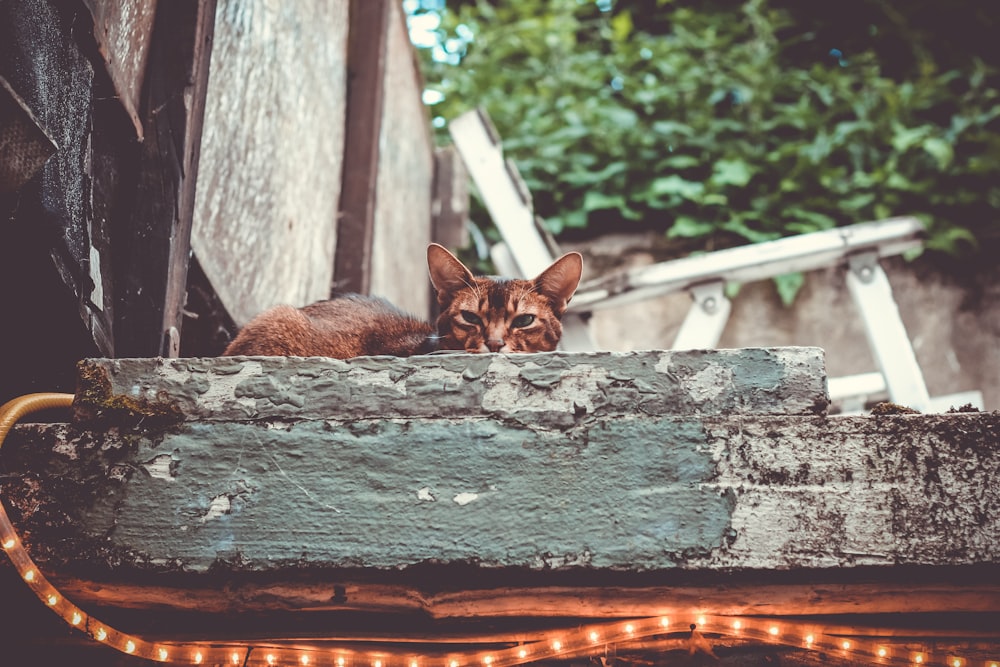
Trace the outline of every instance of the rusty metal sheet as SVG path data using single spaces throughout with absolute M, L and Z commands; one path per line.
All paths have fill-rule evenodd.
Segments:
M 296 3 L 273 0 L 221 0 L 218 5 L 214 46 L 212 51 L 192 238 L 192 246 L 203 269 L 236 323 L 242 325 L 263 309 L 281 302 L 296 305 L 327 297 L 331 288 L 344 137 L 348 2 Z
M 430 288 L 423 251 L 431 239 L 431 214 L 433 189 L 434 149 L 430 131 L 430 119 L 421 99 L 423 86 L 400 4 L 392 2 L 393 10 L 389 19 L 384 94 L 373 240 L 370 289 L 372 293 L 384 296 L 402 308 L 423 317 L 430 313 Z
M 83 0 L 92 15 L 94 26 L 94 36 L 99 50 L 120 101 L 131 118 L 140 140 L 143 132 L 141 122 L 138 116 L 139 102 L 148 56 L 153 23 L 156 11 L 157 0 Z

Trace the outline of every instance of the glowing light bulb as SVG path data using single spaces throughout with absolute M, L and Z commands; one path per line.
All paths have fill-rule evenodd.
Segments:
M 201 652 L 196 652 L 194 658 L 195 665 L 196 664 L 201 664 L 203 661 L 203 656 Z
M 814 641 L 814 635 L 810 634 L 805 637 L 805 641 L 807 645 L 811 645 Z
M 488 665 L 492 664 L 493 660 L 492 656 L 486 655 L 483 660 L 484 664 Z
M 879 647 L 877 654 L 880 657 L 886 657 L 887 653 L 887 649 L 883 647 Z
M 302 655 L 300 658 L 300 663 L 303 665 L 308 665 L 310 661 L 309 656 L 307 655 Z
M 732 625 L 732 627 L 736 630 L 740 630 L 742 626 L 741 622 L 739 620 L 735 620 Z
M 459 663 L 458 662 L 454 660 L 450 662 L 450 667 L 458 667 Z
M 923 662 L 923 655 L 918 653 L 914 657 L 914 662 L 919 664 Z
M 418 664 L 416 660 L 410 662 L 410 667 L 418 667 Z
M 107 637 L 107 631 L 103 628 L 99 628 L 95 635 L 96 639 L 100 641 L 104 641 Z
M 166 661 L 169 655 L 167 650 L 161 647 L 157 653 L 160 661 Z
M 846 640 L 842 642 L 842 647 L 845 651 L 846 650 L 850 649 L 851 645 L 849 641 Z
M 58 602 L 58 597 L 54 594 L 50 594 L 47 599 L 47 603 L 51 606 L 55 606 Z
M 961 659 L 955 658 L 952 663 L 953 667 L 961 667 L 962 663 Z
M 668 627 L 669 625 L 669 619 L 666 617 L 662 617 L 660 621 L 660 625 L 663 627 Z
M 591 631 L 589 635 L 590 640 L 595 643 L 599 640 L 600 636 L 598 632 L 594 631 Z
M 231 655 L 231 660 L 233 664 L 239 664 L 240 654 L 234 651 Z
M 560 641 L 556 640 L 552 642 L 552 646 L 553 650 L 558 652 L 562 649 L 562 645 Z
M 377 659 L 373 661 L 373 667 L 382 667 L 382 661 L 378 659 Z
M 521 650 L 520 648 L 518 655 L 520 659 L 525 659 L 528 653 L 527 650 L 522 648 Z
M 275 661 L 275 658 L 273 654 L 268 654 L 264 657 L 268 665 L 273 665 Z
M 697 622 L 699 626 L 703 626 L 706 624 L 706 620 L 704 616 L 700 616 L 697 618 Z
M 71 624 L 75 626 L 80 624 L 82 621 L 82 615 L 78 612 L 74 612 L 71 619 Z
M 631 624 L 626 624 L 625 628 L 624 628 L 626 633 L 630 635 L 634 633 L 634 626 Z
M 23 577 L 25 581 L 30 582 L 34 581 L 35 577 L 35 573 L 33 570 L 29 570 L 24 573 Z
M 769 628 L 769 633 L 773 636 L 777 636 L 779 633 L 779 629 L 777 626 L 773 626 Z
M 131 640 L 130 640 L 126 642 L 125 651 L 128 653 L 133 653 L 135 650 L 135 643 Z
M 337 663 L 338 667 L 344 667 L 345 661 L 346 660 L 342 657 L 338 657 L 337 659 Z
M 16 541 L 12 538 L 7 539 L 3 544 L 3 548 L 6 549 L 10 549 L 14 547 L 16 543 Z

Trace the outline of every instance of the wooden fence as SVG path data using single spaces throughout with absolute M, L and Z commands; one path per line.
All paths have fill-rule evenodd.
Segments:
M 218 353 L 240 324 L 276 302 L 300 305 L 329 296 L 334 289 L 377 293 L 420 315 L 429 313 L 430 292 L 420 249 L 434 238 L 435 188 L 461 182 L 461 175 L 435 184 L 436 163 L 449 160 L 436 154 L 421 97 L 422 84 L 400 4 L 395 0 L 338 0 L 334 2 L 283 3 L 272 0 L 6 0 L 0 4 L 0 149 L 5 165 L 14 149 L 31 148 L 41 157 L 0 182 L 0 278 L 6 286 L 0 347 L 0 401 L 33 390 L 73 390 L 74 363 L 82 357 L 208 356 Z

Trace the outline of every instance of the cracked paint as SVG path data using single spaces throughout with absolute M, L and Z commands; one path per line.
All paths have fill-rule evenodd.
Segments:
M 465 492 L 457 494 L 455 497 L 454 495 L 453 501 L 460 506 L 464 506 L 478 499 L 479 495 L 475 493 Z
M 162 454 L 141 465 L 153 479 L 159 479 L 172 482 L 176 480 L 176 475 L 173 468 L 174 459 L 172 455 L 166 454 Z
M 232 505 L 231 498 L 226 494 L 222 494 L 212 499 L 206 513 L 200 518 L 200 522 L 204 524 L 211 520 L 231 513 L 232 509 Z

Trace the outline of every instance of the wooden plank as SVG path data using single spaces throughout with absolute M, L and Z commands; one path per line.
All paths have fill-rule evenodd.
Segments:
M 147 578 L 137 583 L 106 576 L 96 581 L 61 575 L 56 578 L 65 595 L 98 606 L 119 606 L 136 612 L 155 609 L 169 599 L 172 611 L 222 613 L 241 611 L 261 612 L 277 608 L 312 614 L 335 612 L 395 614 L 437 619 L 500 619 L 585 618 L 592 619 L 637 618 L 669 614 L 715 613 L 727 615 L 780 616 L 859 614 L 1000 614 L 1000 584 L 978 578 L 984 573 L 995 574 L 994 568 L 977 573 L 941 573 L 901 569 L 898 573 L 858 574 L 853 572 L 793 574 L 783 577 L 758 573 L 716 575 L 714 584 L 703 577 L 622 575 L 610 584 L 592 573 L 590 580 L 552 584 L 564 577 L 551 572 L 513 586 L 488 572 L 476 571 L 478 582 L 454 571 L 425 569 L 399 575 L 388 582 L 373 581 L 351 570 L 299 570 L 287 578 L 240 573 L 239 581 L 222 590 L 199 580 L 199 576 Z M 529 622 L 522 632 L 529 633 Z
M 343 161 L 351 167 L 344 170 L 337 233 L 337 246 L 334 264 L 334 283 L 339 290 L 366 294 L 370 289 L 372 241 L 374 232 L 377 181 L 380 154 L 379 145 L 383 120 L 383 104 L 390 5 L 389 0 L 350 0 L 349 22 L 346 126 Z
M 209 280 L 234 321 L 241 326 L 263 310 L 281 302 L 298 306 L 330 296 L 343 156 L 348 2 L 273 2 L 269 0 L 225 0 L 219 4 L 206 110 L 192 246 Z
M 468 175 L 454 147 L 445 147 L 435 151 L 435 166 L 433 210 L 433 225 L 432 240 L 446 247 L 453 248 L 465 248 L 469 243 L 469 234 L 466 226 L 468 222 L 469 208 Z
M 390 1 L 383 85 L 382 121 L 379 140 L 382 151 L 379 155 L 371 255 L 369 292 L 386 298 L 401 308 L 427 318 L 431 312 L 431 290 L 424 250 L 431 241 L 434 152 L 428 108 L 422 103 L 423 83 L 401 3 Z
M 80 41 L 72 18 L 75 9 L 60 3 L 15 0 L 0 3 L 0 72 L 21 102 L 8 98 L 16 116 L 29 111 L 57 150 L 45 161 L 44 151 L 31 161 L 41 168 L 33 175 L 24 171 L 13 191 L 0 193 L 0 209 L 4 222 L 0 227 L 0 281 L 5 287 L 5 310 L 9 324 L 0 331 L 0 401 L 33 390 L 72 389 L 75 360 L 90 355 L 113 356 L 112 324 L 108 308 L 112 292 L 107 271 L 100 271 L 100 262 L 93 261 L 105 223 L 94 215 L 93 204 L 100 175 L 92 172 L 91 127 L 97 122 L 102 91 L 95 78 L 86 40 Z M 0 158 L 8 168 L 14 165 L 12 156 Z M 0 134 L 9 134 L 16 129 L 9 123 Z
M 141 141 L 144 130 L 139 114 L 142 88 L 147 64 L 153 21 L 156 14 L 157 0 L 132 0 L 125 2 L 110 2 L 99 0 L 84 0 L 84 4 L 90 12 L 93 19 L 95 40 L 100 54 L 103 59 L 116 93 L 116 97 L 134 124 L 136 134 Z
M 123 356 L 178 356 L 176 344 L 182 323 L 182 310 L 185 299 L 194 199 L 215 18 L 215 0 L 180 0 L 159 3 L 152 40 L 144 101 L 145 139 L 142 143 L 135 205 L 126 228 L 130 234 L 120 250 L 127 259 L 116 283 L 120 286 L 116 325 L 117 353 Z

